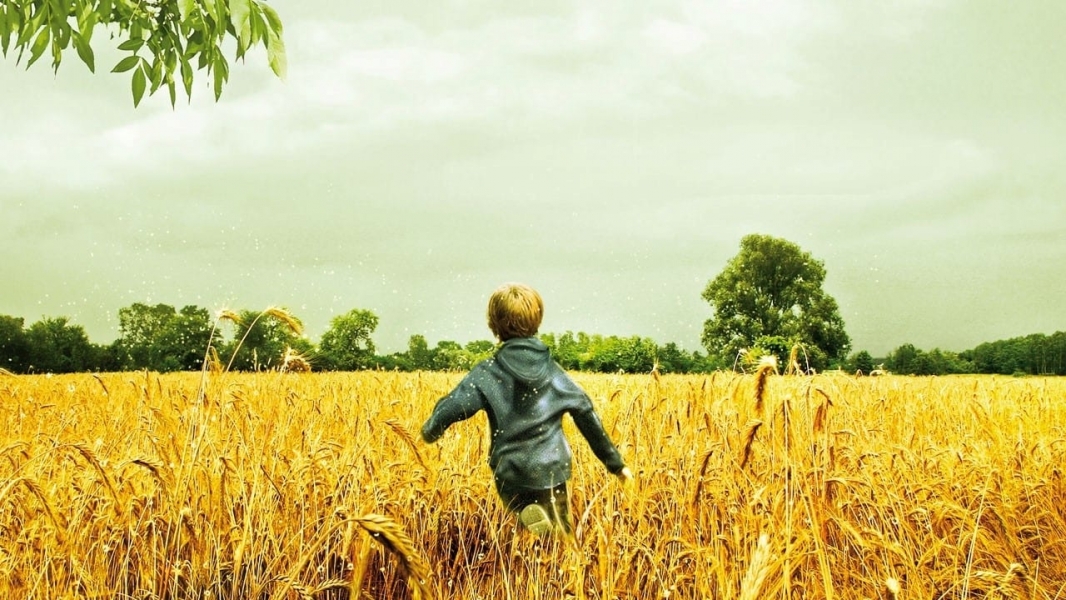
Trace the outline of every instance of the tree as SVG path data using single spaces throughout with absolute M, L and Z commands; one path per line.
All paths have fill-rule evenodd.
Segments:
M 330 328 L 323 334 L 319 346 L 319 353 L 327 368 L 335 370 L 354 370 L 367 368 L 372 364 L 375 353 L 375 346 L 370 336 L 378 326 L 379 319 L 375 314 L 367 310 L 354 309 L 345 314 L 332 318 Z
M 119 332 L 118 344 L 122 354 L 124 369 L 139 369 L 154 368 L 154 345 L 169 321 L 175 313 L 174 307 L 162 303 L 152 306 L 141 303 L 135 303 L 127 307 L 120 308 L 118 312 Z
M 408 349 L 406 353 L 408 368 L 413 371 L 422 370 L 432 370 L 435 353 L 429 347 L 426 338 L 420 334 L 414 334 L 409 337 L 408 345 Z
M 889 353 L 886 357 L 886 364 L 889 370 L 895 373 L 902 374 L 915 374 L 919 367 L 919 360 L 922 352 L 910 343 L 905 343 Z
M 212 315 L 207 309 L 188 304 L 172 317 L 159 342 L 167 358 L 165 365 L 168 370 L 201 370 L 208 346 L 216 344 L 220 337 L 212 322 Z
M 556 362 L 565 370 L 578 370 L 582 368 L 581 361 L 581 354 L 587 351 L 587 344 L 582 344 L 571 331 L 567 331 L 557 337 L 551 333 L 541 334 L 540 339 L 549 347 Z M 580 336 L 588 337 L 581 332 Z
M 457 342 L 449 340 L 439 340 L 433 351 L 433 358 L 431 364 L 432 370 L 439 371 L 463 370 L 468 369 L 473 365 L 468 364 L 467 357 L 464 353 L 461 345 Z
M 27 338 L 30 348 L 30 370 L 37 372 L 62 373 L 70 373 L 89 370 L 95 366 L 98 349 L 91 344 L 83 327 L 79 325 L 71 325 L 67 317 L 43 318 L 31 325 L 27 331 Z
M 0 367 L 16 373 L 24 372 L 30 363 L 30 347 L 24 327 L 24 319 L 20 317 L 14 317 L 0 314 Z
M 694 361 L 693 356 L 680 347 L 674 342 L 669 342 L 657 350 L 657 359 L 659 372 L 664 373 L 688 373 L 692 371 L 694 367 Z
M 811 367 L 824 370 L 831 362 L 843 360 L 850 345 L 836 301 L 821 288 L 826 272 L 823 264 L 792 242 L 770 236 L 753 234 L 742 238 L 739 253 L 729 261 L 723 271 L 707 284 L 702 296 L 712 307 L 714 315 L 706 321 L 701 341 L 709 354 L 731 364 L 740 351 L 755 347 L 758 339 L 777 337 L 803 345 Z
M 273 8 L 260 0 L 0 0 L 0 46 L 6 58 L 9 49 L 17 50 L 19 63 L 28 50 L 27 69 L 48 51 L 52 59 L 52 68 L 57 72 L 64 52 L 72 46 L 90 71 L 95 72 L 95 54 L 91 41 L 97 26 L 102 26 L 119 42 L 118 49 L 130 53 L 115 65 L 111 72 L 132 72 L 131 83 L 134 106 L 138 105 L 147 89 L 150 95 L 165 86 L 174 106 L 178 81 L 183 85 L 186 96 L 191 98 L 195 68 L 213 76 L 214 95 L 217 101 L 229 76 L 229 64 L 222 51 L 228 36 L 236 42 L 235 59 L 242 60 L 249 48 L 261 44 L 265 47 L 270 67 L 278 77 L 285 78 L 286 58 L 281 19 Z
M 851 370 L 855 371 L 868 376 L 875 367 L 872 355 L 867 350 L 861 350 L 852 357 L 850 361 Z
M 146 369 L 162 372 L 200 369 L 208 346 L 217 343 L 217 333 L 213 334 L 211 315 L 206 309 L 195 306 L 184 306 L 179 313 L 172 306 L 160 303 L 154 306 L 138 303 L 119 309 L 119 325 L 120 335 L 116 342 L 123 369 Z

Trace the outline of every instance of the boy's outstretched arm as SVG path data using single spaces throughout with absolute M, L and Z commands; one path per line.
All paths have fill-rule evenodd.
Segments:
M 609 438 L 603 427 L 601 420 L 590 403 L 586 409 L 571 412 L 575 425 L 588 442 L 593 452 L 612 474 L 619 476 L 625 481 L 627 476 L 631 475 L 614 443 Z
M 467 419 L 483 408 L 480 392 L 474 384 L 465 378 L 453 391 L 438 401 L 431 415 L 422 427 L 421 434 L 424 441 L 431 444 L 441 437 L 448 427 L 454 423 Z

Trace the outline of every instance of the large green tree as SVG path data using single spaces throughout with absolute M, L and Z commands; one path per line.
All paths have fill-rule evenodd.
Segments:
M 91 344 L 83 326 L 71 324 L 67 317 L 43 318 L 31 325 L 27 331 L 27 340 L 29 344 L 31 364 L 29 370 L 35 372 L 70 373 L 95 369 L 100 349 Z
M 379 318 L 369 310 L 353 309 L 348 312 L 333 318 L 329 329 L 323 334 L 319 346 L 319 354 L 326 368 L 334 370 L 355 370 L 367 368 L 372 364 L 375 353 L 375 346 L 371 336 L 379 323 Z
M 823 263 L 790 241 L 765 235 L 752 234 L 742 238 L 739 252 L 707 286 L 702 296 L 712 307 L 715 314 L 705 322 L 702 341 L 709 354 L 730 363 L 741 353 L 760 352 L 778 354 L 780 346 L 802 345 L 800 362 L 821 370 L 831 363 L 845 358 L 850 344 L 836 301 L 822 289 L 826 273 Z
M 9 50 L 17 52 L 17 62 L 28 52 L 27 68 L 47 53 L 51 58 L 53 70 L 58 70 L 64 53 L 72 46 L 80 58 L 91 71 L 95 72 L 94 32 L 103 29 L 121 51 L 130 53 L 112 68 L 112 72 L 130 72 L 134 105 L 139 104 L 146 90 L 151 94 L 164 87 L 168 90 L 172 105 L 176 102 L 177 86 L 181 84 L 187 97 L 191 97 L 195 70 L 205 70 L 212 78 L 216 101 L 229 77 L 229 63 L 223 49 L 229 37 L 235 42 L 232 52 L 235 59 L 242 59 L 249 48 L 263 44 L 272 70 L 282 79 L 287 68 L 282 24 L 277 12 L 263 0 L 0 0 L 0 48 L 7 57 Z
M 206 309 L 191 305 L 183 307 L 179 313 L 171 305 L 159 304 L 152 306 L 141 303 L 135 303 L 119 310 L 119 322 L 120 336 L 115 343 L 123 369 L 146 369 L 162 372 L 200 369 L 209 345 L 215 344 L 219 337 L 212 326 L 211 314 Z

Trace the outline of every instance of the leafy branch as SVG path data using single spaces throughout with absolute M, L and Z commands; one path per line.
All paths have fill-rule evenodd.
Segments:
M 0 47 L 7 58 L 9 51 L 17 52 L 16 62 L 20 64 L 28 52 L 27 69 L 49 52 L 54 72 L 58 70 L 64 52 L 72 46 L 90 71 L 95 72 L 95 55 L 91 43 L 94 30 L 100 25 L 109 30 L 112 39 L 121 39 L 117 49 L 130 53 L 115 65 L 111 72 L 121 73 L 131 72 L 131 86 L 134 104 L 138 106 L 146 91 L 151 95 L 163 87 L 168 89 L 172 107 L 176 101 L 179 80 L 187 97 L 191 99 L 195 71 L 205 71 L 212 79 L 216 102 L 229 78 L 229 63 L 221 49 L 228 35 L 236 41 L 235 60 L 243 59 L 249 49 L 260 44 L 265 47 L 270 67 L 280 79 L 286 76 L 286 57 L 282 22 L 273 7 L 259 0 L 0 0 Z

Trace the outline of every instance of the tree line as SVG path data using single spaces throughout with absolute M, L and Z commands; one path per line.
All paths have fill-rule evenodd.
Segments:
M 22 318 L 0 314 L 0 367 L 12 373 L 56 373 L 143 370 L 162 372 L 201 370 L 207 361 L 229 370 L 250 371 L 288 368 L 319 371 L 376 369 L 406 371 L 429 370 L 466 370 L 493 354 L 497 344 L 486 339 L 462 343 L 444 339 L 431 346 L 423 334 L 410 335 L 406 351 L 378 354 L 372 336 L 380 321 L 370 310 L 355 309 L 334 318 L 317 344 L 304 335 L 301 321 L 285 309 L 223 311 L 216 315 L 201 307 L 135 303 L 118 311 L 120 334 L 111 344 L 91 343 L 83 327 L 64 317 L 46 317 L 26 327 Z M 880 359 L 863 350 L 831 367 L 866 375 L 879 369 L 897 374 L 936 375 L 972 373 L 1015 375 L 1066 375 L 1066 331 L 1050 335 L 1038 334 L 985 343 L 967 351 L 922 350 L 907 342 Z M 539 335 L 562 367 L 568 370 L 616 373 L 700 373 L 741 368 L 748 364 L 742 351 L 737 360 L 684 349 L 672 342 L 661 345 L 649 338 L 638 336 L 620 337 L 569 331 Z M 783 340 L 762 340 L 769 351 L 788 352 Z
M 143 370 L 160 372 L 195 371 L 213 363 L 223 370 L 247 371 L 275 369 L 308 370 L 466 370 L 494 353 L 497 344 L 484 339 L 463 344 L 443 339 L 431 347 L 423 335 L 412 334 L 404 351 L 378 355 L 372 336 L 380 320 L 369 310 L 355 309 L 334 318 L 317 344 L 304 335 L 301 321 L 285 309 L 223 311 L 214 316 L 205 308 L 192 305 L 177 309 L 171 305 L 135 303 L 118 311 L 119 335 L 110 345 L 91 343 L 83 327 L 64 317 L 46 317 L 26 327 L 23 318 L 0 314 L 0 367 L 12 373 L 56 373 Z M 547 333 L 540 336 L 560 364 L 566 369 L 605 372 L 707 372 L 722 366 L 702 353 L 686 351 L 672 342 L 659 347 L 651 338 L 592 335 L 583 332 Z
M 881 362 L 886 370 L 900 374 L 927 375 L 962 374 L 1041 375 L 1066 375 L 1066 332 L 1061 331 L 1050 335 L 1034 334 L 979 344 L 975 348 L 956 353 L 935 348 L 930 351 L 924 351 L 911 344 L 903 344 L 888 354 Z M 866 365 L 873 365 L 875 361 L 867 356 L 863 358 Z
M 702 295 L 714 314 L 704 322 L 701 342 L 705 353 L 688 351 L 671 342 L 664 345 L 640 336 L 621 337 L 569 332 L 540 336 L 563 368 L 584 371 L 686 373 L 753 368 L 767 358 L 774 358 L 784 371 L 810 373 L 834 368 L 868 375 L 880 371 L 927 375 L 957 373 L 1066 374 L 1066 340 L 1061 332 L 1048 337 L 1040 334 L 983 344 L 967 352 L 922 351 L 907 343 L 878 360 L 864 350 L 850 355 L 851 343 L 835 300 L 822 289 L 826 274 L 824 264 L 790 241 L 755 233 L 742 238 L 739 251 L 707 285 Z M 406 351 L 379 355 L 371 337 L 380 320 L 371 310 L 355 309 L 333 318 L 317 345 L 303 335 L 302 322 L 285 309 L 223 311 L 213 316 L 204 307 L 136 304 L 118 310 L 120 336 L 109 345 L 91 344 L 83 329 L 65 317 L 45 318 L 27 327 L 21 318 L 0 315 L 0 368 L 17 373 L 134 370 L 171 371 L 213 368 L 228 370 L 466 370 L 495 351 L 495 343 L 483 339 L 462 344 L 444 339 L 431 348 L 423 335 L 411 335 Z

